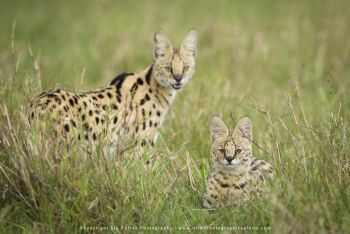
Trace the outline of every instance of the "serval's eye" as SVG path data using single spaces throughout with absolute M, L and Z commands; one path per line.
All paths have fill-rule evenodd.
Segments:
M 171 66 L 166 66 L 164 67 L 166 71 L 171 72 L 172 68 Z
M 235 151 L 235 155 L 239 154 L 242 150 L 240 149 L 236 149 Z
M 184 71 L 190 70 L 188 69 L 191 68 L 187 65 L 184 66 Z
M 224 149 L 219 149 L 220 153 L 225 154 L 226 152 L 226 150 Z

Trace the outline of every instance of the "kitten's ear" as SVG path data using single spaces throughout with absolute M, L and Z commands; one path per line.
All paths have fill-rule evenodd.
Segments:
M 212 142 L 213 142 L 220 138 L 226 138 L 228 135 L 229 131 L 225 124 L 220 118 L 216 117 L 214 117 L 211 122 L 211 134 Z
M 240 119 L 239 122 L 238 122 L 233 134 L 237 136 L 243 137 L 248 139 L 251 142 L 253 139 L 253 129 L 252 122 L 248 117 L 244 117 Z
M 183 41 L 181 44 L 180 49 L 181 52 L 187 55 L 195 57 L 195 56 L 197 52 L 197 31 L 193 29 L 188 32 Z
M 162 31 L 156 31 L 154 35 L 154 52 L 153 50 L 154 59 L 156 59 L 160 57 L 164 57 L 172 48 L 172 46 L 169 39 L 168 38 Z

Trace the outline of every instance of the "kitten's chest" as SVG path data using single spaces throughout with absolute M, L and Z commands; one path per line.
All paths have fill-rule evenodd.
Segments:
M 217 184 L 217 188 L 220 200 L 225 201 L 230 200 L 234 202 L 238 202 L 243 199 L 243 200 L 254 190 L 253 185 L 253 179 L 249 173 L 237 174 L 221 172 L 217 172 L 211 177 L 215 180 Z

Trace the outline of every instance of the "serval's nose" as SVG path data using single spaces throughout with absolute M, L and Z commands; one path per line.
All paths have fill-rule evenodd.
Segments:
M 174 74 L 173 78 L 174 76 L 175 81 L 180 82 L 182 79 L 182 75 L 180 74 Z

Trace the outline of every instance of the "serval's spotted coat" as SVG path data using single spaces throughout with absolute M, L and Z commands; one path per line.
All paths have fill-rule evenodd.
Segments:
M 193 76 L 195 69 L 195 58 L 197 50 L 197 34 L 195 30 L 190 30 L 179 48 L 173 48 L 168 38 L 160 30 L 154 34 L 154 63 L 139 73 L 124 73 L 117 76 L 107 87 L 93 91 L 83 92 L 76 92 L 59 89 L 42 93 L 32 101 L 30 114 L 32 118 L 48 114 L 52 124 L 59 133 L 63 133 L 65 137 L 71 136 L 92 141 L 97 141 L 103 133 L 108 134 L 113 142 L 118 142 L 118 139 L 132 139 L 142 143 L 154 144 L 156 140 L 158 131 L 177 93 Z

